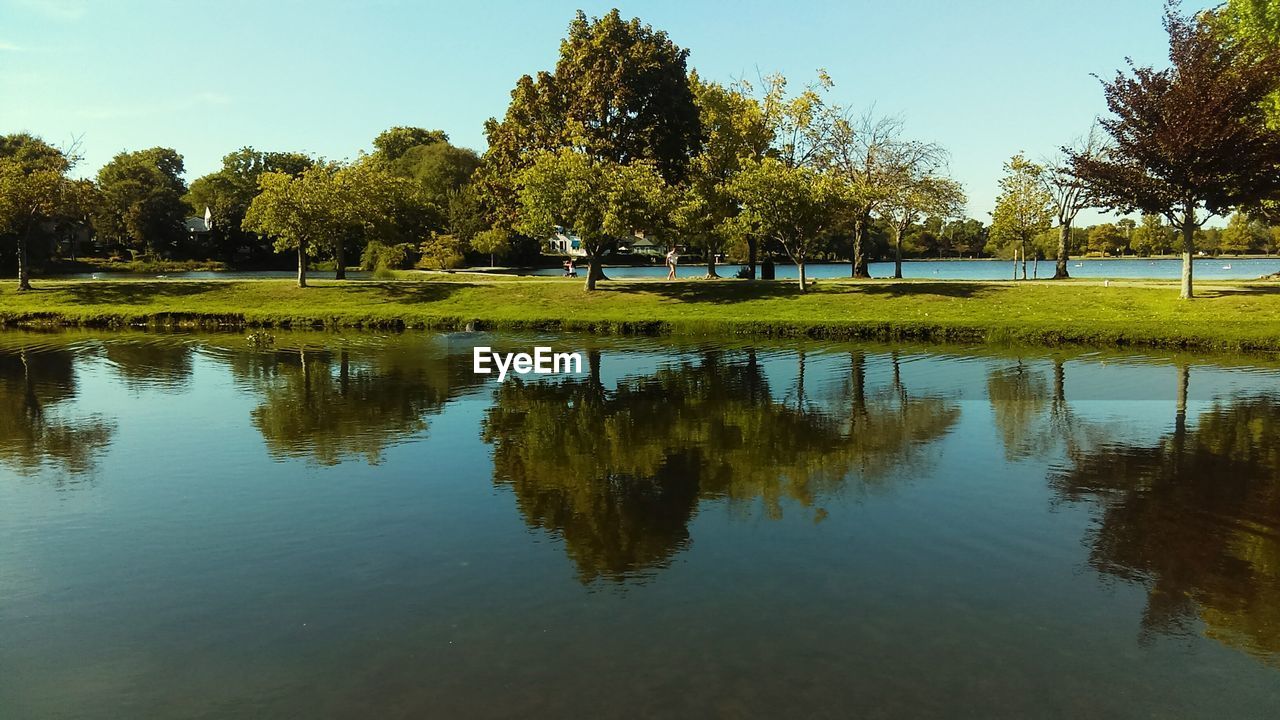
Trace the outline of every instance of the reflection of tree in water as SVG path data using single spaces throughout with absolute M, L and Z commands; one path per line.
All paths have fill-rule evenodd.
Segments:
M 0 461 L 23 474 L 34 474 L 46 462 L 54 463 L 70 474 L 82 474 L 92 469 L 95 457 L 110 443 L 115 427 L 113 423 L 96 415 L 80 418 L 68 418 L 58 411 L 60 406 L 76 396 L 74 365 L 75 353 L 69 350 L 42 349 L 38 350 L 0 350 Z
M 105 357 L 114 367 L 116 371 L 128 385 L 141 388 L 175 389 L 188 383 L 193 371 L 193 349 L 180 338 L 159 336 L 161 337 L 106 342 L 104 346 Z
M 237 353 L 228 358 L 237 379 L 263 394 L 263 401 L 252 413 L 252 423 L 261 432 L 271 454 L 281 457 L 309 457 L 322 464 L 334 465 L 351 456 L 364 456 L 371 465 L 379 462 L 384 448 L 426 430 L 426 414 L 439 412 L 452 396 L 477 380 L 455 370 L 463 365 L 419 345 L 390 343 L 369 352 L 345 350 L 301 349 Z
M 1142 624 L 1144 634 L 1187 632 L 1198 616 L 1210 636 L 1280 666 L 1280 443 L 1280 401 L 1273 397 L 1257 397 L 1217 403 L 1199 417 L 1194 430 L 1186 429 L 1184 391 L 1180 391 L 1179 416 L 1173 432 L 1151 447 L 1113 445 L 1073 457 L 1074 467 L 1051 478 L 1056 491 L 1067 500 L 1096 502 L 1102 515 L 1091 537 L 1090 564 L 1101 572 L 1148 586 L 1148 601 Z M 1185 388 L 1185 369 L 1179 387 Z
M 1053 363 L 1052 383 L 1043 371 L 1028 366 L 1021 360 L 1014 365 L 995 369 L 988 373 L 987 388 L 995 425 L 1002 442 L 1006 460 L 1013 462 L 1035 457 L 1042 457 L 1062 445 L 1069 453 L 1094 444 L 1105 434 L 1106 428 L 1084 424 L 1077 419 L 1066 399 L 1066 375 L 1063 360 L 1055 359 Z
M 780 518 L 785 499 L 814 510 L 815 520 L 824 516 L 820 501 L 840 491 L 852 471 L 883 464 L 872 455 L 908 457 L 923 443 L 943 435 L 959 416 L 956 408 L 937 399 L 905 400 L 905 405 L 867 406 L 867 421 L 850 428 L 849 420 L 811 408 L 806 402 L 775 402 L 762 370 L 749 353 L 744 362 L 728 362 L 718 353 L 705 353 L 699 361 L 666 367 L 650 376 L 626 379 L 609 391 L 599 379 L 599 354 L 590 354 L 587 379 L 533 383 L 511 381 L 500 386 L 484 422 L 483 439 L 494 445 L 495 482 L 511 486 L 527 523 L 561 535 L 584 583 L 600 578 L 620 580 L 661 567 L 689 542 L 687 526 L 701 499 L 723 498 L 741 511 L 760 503 L 767 517 Z

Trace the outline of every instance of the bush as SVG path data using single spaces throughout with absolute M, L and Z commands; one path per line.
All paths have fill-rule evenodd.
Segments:
M 449 269 L 459 267 L 465 262 L 462 252 L 462 242 L 455 235 L 432 233 L 431 237 L 420 246 L 421 258 L 418 263 L 418 267 L 428 269 Z

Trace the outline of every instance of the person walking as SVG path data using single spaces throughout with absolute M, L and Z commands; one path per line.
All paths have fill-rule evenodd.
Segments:
M 677 247 L 673 246 L 667 254 L 666 257 L 666 263 L 668 270 L 667 280 L 672 280 L 676 279 L 676 268 L 679 255 Z

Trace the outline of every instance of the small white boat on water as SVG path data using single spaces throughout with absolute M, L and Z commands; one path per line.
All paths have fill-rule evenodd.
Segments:
M 1229 270 L 1233 269 L 1231 264 L 1227 264 L 1222 267 L 1223 270 Z

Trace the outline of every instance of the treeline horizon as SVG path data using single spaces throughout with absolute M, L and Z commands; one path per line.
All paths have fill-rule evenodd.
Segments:
M 89 180 L 69 177 L 80 156 L 76 143 L 60 149 L 27 132 L 0 136 L 0 232 L 7 248 L 0 270 L 16 268 L 23 288 L 33 267 L 88 255 L 134 260 L 214 260 L 241 267 L 277 266 L 295 254 L 301 286 L 316 261 L 332 264 L 339 279 L 354 261 L 366 269 L 449 268 L 472 264 L 544 264 L 548 238 L 568 228 L 588 263 L 587 288 L 603 277 L 599 268 L 639 235 L 707 260 L 711 277 L 718 258 L 744 262 L 750 278 L 764 257 L 786 258 L 801 267 L 812 261 L 850 261 L 852 277 L 866 277 L 869 261 L 906 258 L 999 257 L 1058 261 L 1055 277 L 1066 277 L 1069 256 L 1184 255 L 1184 297 L 1191 297 L 1189 258 L 1197 254 L 1269 254 L 1280 251 L 1280 100 L 1280 27 L 1254 1 L 1232 0 L 1216 10 L 1183 17 L 1175 1 L 1166 7 L 1171 66 L 1163 70 L 1133 67 L 1102 83 L 1110 115 L 1039 163 L 1018 152 L 1007 162 L 996 204 L 986 221 L 967 216 L 964 188 L 948 175 L 948 149 L 907 135 L 903 118 L 861 110 L 832 98 L 833 81 L 822 70 L 801 87 L 779 74 L 726 84 L 704 80 L 686 65 L 688 53 L 660 30 L 614 11 L 594 19 L 579 11 L 562 40 L 556 68 L 517 79 L 505 116 L 485 122 L 485 153 L 453 145 L 443 130 L 398 125 L 381 133 L 353 160 L 333 161 L 299 152 L 239 148 L 223 157 L 222 168 L 186 183 L 182 154 L 166 147 L 120 152 Z M 1086 208 L 1138 217 L 1077 228 L 1074 219 Z M 1213 216 L 1230 218 L 1224 229 L 1203 226 Z

